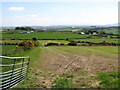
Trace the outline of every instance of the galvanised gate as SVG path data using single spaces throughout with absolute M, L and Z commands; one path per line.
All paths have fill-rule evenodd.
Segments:
M 12 57 L 0 56 L 1 61 L 0 64 L 0 70 L 1 68 L 0 77 L 0 89 L 2 89 L 2 90 L 11 88 L 17 84 L 25 78 L 27 77 L 28 69 L 30 58 L 28 57 Z

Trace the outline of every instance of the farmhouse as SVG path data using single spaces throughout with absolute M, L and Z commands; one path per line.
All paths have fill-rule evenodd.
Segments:
M 35 31 L 29 31 L 26 33 L 33 33 Z
M 96 31 L 93 31 L 89 32 L 89 35 L 98 35 L 98 32 Z
M 26 32 L 20 32 L 20 34 L 31 33 L 35 32 L 33 31 L 30 31 Z
M 85 33 L 84 32 L 80 32 L 80 34 L 84 35 Z

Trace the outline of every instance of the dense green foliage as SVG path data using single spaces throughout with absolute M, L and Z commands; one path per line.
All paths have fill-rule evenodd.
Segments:
M 34 30 L 30 27 L 16 27 L 15 30 Z

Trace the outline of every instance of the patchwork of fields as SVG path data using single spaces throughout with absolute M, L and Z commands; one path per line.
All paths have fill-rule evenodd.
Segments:
M 91 38 L 93 39 L 87 38 L 89 35 L 83 35 L 67 33 L 53 32 L 38 32 L 40 33 L 20 34 L 3 34 L 3 39 L 5 39 L 6 40 L 1 40 L 0 43 L 5 44 L 0 46 L 2 46 L 2 55 L 9 56 L 28 56 L 31 58 L 28 76 L 25 80 L 13 88 L 118 88 L 118 72 L 117 72 L 119 68 L 118 63 L 118 46 L 70 46 L 66 45 L 60 46 L 47 46 L 45 47 L 44 45 L 51 42 L 56 43 L 62 43 L 66 44 L 70 42 L 67 40 L 36 40 L 41 44 L 37 47 L 32 47 L 32 48 L 28 50 L 16 49 L 16 47 L 24 40 L 10 40 L 13 39 L 19 39 L 17 38 L 24 39 L 33 39 L 31 38 L 35 37 L 38 39 L 60 39 L 75 38 L 70 40 L 79 41 L 102 42 L 105 41 L 111 43 L 118 43 L 118 39 L 114 38 Z M 85 38 L 87 39 L 74 39 L 76 38 Z M 11 43 L 15 44 L 16 42 L 16 45 L 11 45 Z

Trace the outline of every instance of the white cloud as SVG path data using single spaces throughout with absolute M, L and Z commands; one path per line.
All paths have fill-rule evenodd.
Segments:
M 10 7 L 9 10 L 14 11 L 22 11 L 26 8 L 22 7 L 18 7 L 12 6 L 14 7 Z
M 29 14 L 25 15 L 17 15 L 11 16 L 14 18 L 35 18 L 39 16 L 40 15 L 34 14 Z
M 25 16 L 32 17 L 36 17 L 40 15 L 34 14 L 29 14 Z

